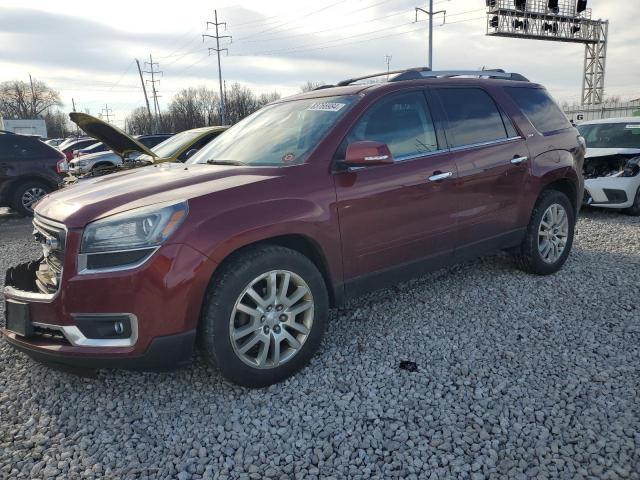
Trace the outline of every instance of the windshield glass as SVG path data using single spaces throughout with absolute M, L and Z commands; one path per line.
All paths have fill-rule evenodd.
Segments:
M 359 97 L 355 96 L 341 96 L 298 100 L 267 106 L 241 121 L 207 145 L 190 159 L 187 164 L 221 161 L 229 161 L 258 166 L 279 166 L 304 163 L 311 152 L 334 124 L 349 110 Z
M 168 138 L 151 149 L 159 158 L 168 158 L 172 157 L 186 146 L 192 143 L 194 139 L 200 136 L 202 132 L 185 131 Z M 137 158 L 150 161 L 153 159 L 149 156 L 145 154 Z
M 635 148 L 640 149 L 640 122 L 636 123 L 628 122 L 630 123 L 619 123 L 601 124 L 581 125 L 577 127 L 582 136 L 584 137 L 588 148 Z

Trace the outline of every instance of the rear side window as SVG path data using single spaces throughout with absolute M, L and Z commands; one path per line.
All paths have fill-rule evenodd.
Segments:
M 11 135 L 5 134 L 0 136 L 0 160 L 37 160 L 51 158 L 56 158 L 61 156 L 59 152 L 36 138 L 25 137 L 18 135 Z
M 513 127 L 505 116 L 504 120 L 494 100 L 484 90 L 477 88 L 445 88 L 435 90 L 440 99 L 448 120 L 447 138 L 451 147 L 460 147 L 484 143 L 509 138 L 505 122 L 509 122 L 510 131 L 514 132 Z
M 542 134 L 546 134 L 571 127 L 570 123 L 564 114 L 561 110 L 544 89 L 536 88 L 525 88 L 507 87 L 506 90 L 537 130 Z
M 344 141 L 337 155 L 344 158 L 348 144 L 358 141 L 368 140 L 381 142 L 387 144 L 394 158 L 399 159 L 431 152 L 438 150 L 434 124 L 428 109 L 423 91 L 416 91 L 383 98 L 366 111 Z

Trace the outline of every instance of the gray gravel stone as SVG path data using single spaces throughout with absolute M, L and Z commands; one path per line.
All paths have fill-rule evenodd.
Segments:
M 0 345 L 0 479 L 55 478 L 108 479 L 339 478 L 509 478 L 640 478 L 640 368 L 640 219 L 614 213 L 589 210 L 581 213 L 574 250 L 563 270 L 551 277 L 529 276 L 515 269 L 507 255 L 483 258 L 366 296 L 331 312 L 331 325 L 322 349 L 305 370 L 281 384 L 262 391 L 248 390 L 226 383 L 199 358 L 188 368 L 162 374 L 104 370 L 92 378 L 80 377 L 37 364 L 4 344 Z M 0 270 L 38 254 L 27 220 L 0 220 Z M 398 369 L 401 359 L 417 362 L 417 373 Z

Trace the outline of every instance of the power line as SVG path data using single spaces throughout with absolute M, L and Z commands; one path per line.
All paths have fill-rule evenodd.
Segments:
M 348 42 L 344 42 L 333 45 L 325 45 L 313 46 L 302 48 L 297 48 L 277 50 L 267 52 L 263 52 L 244 54 L 233 54 L 233 56 L 269 56 L 281 53 L 297 53 L 341 47 L 356 44 L 373 41 L 374 40 L 390 38 L 413 33 L 421 30 L 424 28 L 422 27 L 417 28 L 405 31 L 358 40 Z M 446 25 L 478 20 L 485 20 L 485 17 L 477 17 L 460 20 L 450 22 Z M 372 33 L 380 32 L 381 30 L 375 31 L 352 36 L 353 37 L 368 35 Z M 398 27 L 412 24 L 415 22 L 409 22 L 411 23 L 395 26 Z M 327 43 L 332 43 L 339 40 L 335 40 Z M 388 28 L 382 30 L 387 32 Z

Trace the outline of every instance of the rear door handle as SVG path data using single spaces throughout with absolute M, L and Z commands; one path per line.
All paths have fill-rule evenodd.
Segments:
M 511 161 L 512 164 L 517 165 L 521 164 L 527 161 L 529 157 L 523 156 L 520 157 L 516 156 Z
M 436 173 L 428 178 L 429 180 L 430 181 L 434 181 L 432 182 L 443 180 L 449 178 L 453 176 L 453 172 L 443 172 L 441 173 Z

